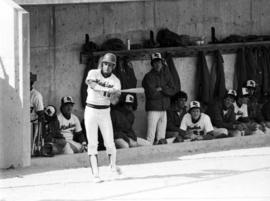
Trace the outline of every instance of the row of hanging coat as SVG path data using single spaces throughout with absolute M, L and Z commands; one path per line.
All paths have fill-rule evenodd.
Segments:
M 259 46 L 257 47 L 244 47 L 237 50 L 236 60 L 234 68 L 234 88 L 239 92 L 245 84 L 247 80 L 252 80 L 256 81 L 257 85 L 257 91 L 256 91 L 258 99 L 261 100 L 269 95 L 270 95 L 270 47 Z M 205 105 L 209 104 L 213 101 L 222 99 L 226 91 L 225 83 L 224 62 L 221 52 L 217 50 L 213 52 L 213 62 L 212 67 L 210 72 L 206 61 L 205 54 L 203 51 L 198 52 L 196 82 L 197 99 Z
M 263 46 L 256 47 L 245 47 L 238 49 L 237 53 L 235 69 L 234 88 L 239 91 L 244 84 L 245 84 L 246 80 L 252 80 L 256 81 L 257 86 L 256 95 L 259 100 L 263 100 L 266 96 L 270 95 L 270 48 Z
M 224 61 L 220 51 L 216 50 L 213 55 L 213 62 L 212 67 L 210 72 L 206 61 L 205 54 L 202 50 L 198 54 L 197 65 L 196 82 L 197 98 L 202 104 L 207 105 L 211 103 L 212 101 L 217 100 L 223 98 L 224 95 L 226 91 L 225 82 L 224 65 Z

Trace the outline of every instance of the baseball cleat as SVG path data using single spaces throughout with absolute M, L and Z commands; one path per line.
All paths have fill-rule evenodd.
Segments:
M 101 183 L 105 181 L 103 180 L 98 176 L 97 176 L 93 178 L 93 182 L 96 183 Z

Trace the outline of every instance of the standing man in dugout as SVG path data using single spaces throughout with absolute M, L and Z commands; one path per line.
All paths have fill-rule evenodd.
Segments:
M 151 71 L 146 74 L 142 81 L 142 85 L 145 90 L 146 104 L 145 108 L 147 113 L 147 139 L 152 145 L 155 139 L 158 144 L 166 143 L 165 137 L 167 124 L 167 117 L 166 110 L 168 110 L 170 106 L 170 97 L 174 95 L 175 91 L 173 84 L 171 75 L 160 53 L 153 53 L 151 56 L 151 64 L 152 68 Z
M 34 83 L 37 81 L 37 75 L 31 72 L 30 75 L 30 105 L 31 121 L 32 123 L 36 123 L 39 121 L 37 120 L 42 120 L 44 116 L 44 111 L 43 98 L 40 92 L 33 88 Z
M 120 81 L 112 72 L 116 65 L 116 56 L 111 53 L 106 53 L 100 60 L 100 69 L 96 69 L 90 70 L 88 74 L 86 79 L 86 83 L 88 86 L 88 93 L 84 117 L 85 121 L 85 125 L 88 141 L 88 152 L 90 164 L 92 172 L 94 178 L 94 182 L 102 182 L 99 176 L 98 162 L 97 158 L 98 150 L 97 152 L 98 144 L 98 129 L 99 127 L 103 138 L 107 153 L 109 157 L 110 163 L 109 167 L 113 175 L 118 176 L 121 172 L 120 168 L 116 166 L 116 149 L 114 141 L 114 136 L 112 122 L 110 114 L 110 106 L 112 97 L 120 95 L 120 91 L 121 87 Z
M 37 75 L 30 72 L 30 110 L 31 130 L 31 153 L 33 156 L 42 154 L 40 153 L 41 139 L 43 128 L 44 115 L 44 111 L 43 98 L 40 92 L 33 88 L 34 83 L 37 81 Z

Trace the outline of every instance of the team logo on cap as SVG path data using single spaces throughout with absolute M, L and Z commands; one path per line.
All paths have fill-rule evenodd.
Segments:
M 134 96 L 130 94 L 129 93 L 126 97 L 125 102 L 128 103 L 134 103 Z
M 62 103 L 65 103 L 63 104 L 68 103 L 74 103 L 74 102 L 71 96 L 67 96 L 62 98 Z
M 235 97 L 237 96 L 237 92 L 234 90 L 230 89 L 229 91 L 228 89 L 227 95 L 231 95 Z
M 248 80 L 247 83 L 246 87 L 247 85 L 247 87 L 251 87 L 255 88 L 256 86 L 256 82 L 253 80 Z
M 200 103 L 197 101 L 191 101 L 190 104 L 190 109 L 195 108 L 200 108 Z
M 240 95 L 245 96 L 249 95 L 248 89 L 244 87 L 243 87 L 241 91 L 242 94 Z
M 154 53 L 153 53 L 151 57 L 152 60 L 158 59 L 162 59 L 162 57 L 160 53 L 158 52 Z

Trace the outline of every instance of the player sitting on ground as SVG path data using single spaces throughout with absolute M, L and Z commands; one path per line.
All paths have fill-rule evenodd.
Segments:
M 137 137 L 132 127 L 135 119 L 135 116 L 133 112 L 134 96 L 128 93 L 125 97 L 125 101 L 117 107 L 112 109 L 111 112 L 112 124 L 113 122 L 114 135 L 115 143 L 117 148 L 125 148 L 143 146 L 151 145 L 151 143 L 143 138 Z
M 268 96 L 268 100 L 262 107 L 262 114 L 264 118 L 265 126 L 265 132 L 266 134 L 270 134 L 270 93 Z
M 84 151 L 86 147 L 86 141 L 82 132 L 82 130 L 80 122 L 77 116 L 76 116 L 72 113 L 74 102 L 72 98 L 73 97 L 68 96 L 61 98 L 61 102 L 60 113 L 58 114 L 58 118 L 60 125 L 60 129 L 61 133 L 64 137 L 67 143 L 64 149 L 64 154 L 68 154 L 79 153 Z M 80 143 L 75 141 L 74 142 L 74 137 L 77 135 L 81 136 Z
M 181 135 L 186 137 L 184 138 L 189 139 L 193 140 L 191 141 L 200 140 L 210 140 L 214 138 L 213 134 L 213 130 L 214 130 L 210 119 L 209 116 L 201 112 L 200 102 L 196 101 L 191 101 L 190 104 L 190 108 L 188 113 L 184 115 L 183 119 L 182 120 L 180 128 L 181 130 Z
M 246 83 L 245 87 L 248 89 L 249 96 L 248 107 L 248 115 L 250 120 L 259 124 L 259 129 L 263 131 L 263 132 L 267 132 L 265 131 L 268 130 L 267 125 L 265 122 L 265 120 L 263 114 L 264 110 L 261 110 L 263 105 L 259 104 L 257 96 L 257 85 L 255 81 L 253 80 L 248 80 Z
M 180 128 L 181 122 L 184 116 L 187 112 L 187 105 L 186 107 L 187 98 L 188 98 L 186 93 L 182 91 L 180 91 L 174 95 L 171 99 L 171 105 L 169 109 L 167 111 L 167 122 L 166 137 L 167 141 L 170 141 L 171 138 L 174 143 L 177 142 L 182 142 L 184 138 L 184 137 L 179 134 L 181 133 Z
M 249 117 L 248 110 L 249 94 L 248 89 L 243 87 L 240 92 L 237 96 L 236 102 L 234 102 L 234 109 L 236 117 L 236 120 L 242 124 L 243 128 L 243 135 L 261 134 L 263 132 L 257 128 L 260 127 L 258 126 L 260 125 L 250 119 Z
M 62 154 L 65 146 L 66 146 L 66 141 L 60 131 L 60 125 L 56 113 L 57 115 L 56 109 L 54 106 L 50 105 L 46 107 L 44 111 L 45 115 L 45 128 L 44 141 L 45 143 L 43 151 L 43 155 L 46 156 L 52 156 L 56 154 Z
M 226 92 L 226 93 L 223 100 L 214 102 L 213 104 L 208 107 L 207 113 L 210 117 L 216 130 L 215 134 L 217 137 L 226 135 L 233 136 L 241 136 L 242 134 L 243 129 L 243 125 L 240 123 L 236 121 L 236 117 L 235 115 L 233 103 L 234 103 L 237 95 L 236 91 L 231 89 Z

